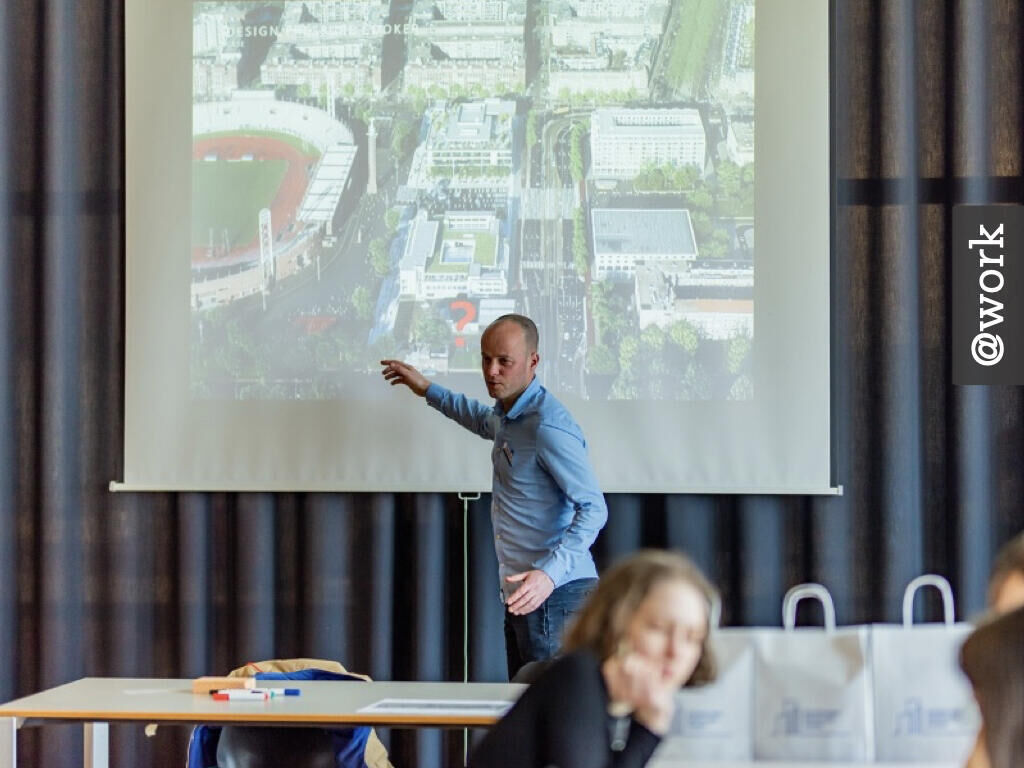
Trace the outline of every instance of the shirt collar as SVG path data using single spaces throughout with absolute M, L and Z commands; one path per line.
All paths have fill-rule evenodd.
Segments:
M 516 418 L 523 413 L 526 408 L 536 399 L 540 392 L 541 386 L 538 379 L 535 375 L 529 384 L 520 395 L 510 410 L 505 414 L 504 407 L 500 400 L 496 400 L 495 409 L 497 413 L 505 418 L 512 419 Z

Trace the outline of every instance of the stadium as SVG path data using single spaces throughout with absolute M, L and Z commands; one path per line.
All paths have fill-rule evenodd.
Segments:
M 231 100 L 193 104 L 191 302 L 194 309 L 208 309 L 260 294 L 270 294 L 276 282 L 315 265 L 320 249 L 331 242 L 335 214 L 344 194 L 351 188 L 357 148 L 351 129 L 333 115 L 309 106 L 276 100 L 272 91 L 236 91 Z

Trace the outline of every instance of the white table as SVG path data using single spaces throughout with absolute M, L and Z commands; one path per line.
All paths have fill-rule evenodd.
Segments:
M 831 763 L 795 761 L 791 762 L 760 761 L 756 762 L 714 761 L 699 761 L 661 760 L 655 757 L 647 763 L 647 768 L 962 768 L 960 764 L 952 763 L 928 764 L 916 763 Z
M 398 727 L 450 727 L 491 726 L 498 717 L 472 710 L 472 703 L 503 701 L 512 702 L 525 690 L 525 685 L 489 683 L 371 682 L 351 681 L 261 681 L 260 686 L 299 688 L 303 692 L 297 697 L 276 697 L 267 701 L 215 701 L 208 695 L 191 693 L 191 679 L 85 678 L 0 705 L 0 768 L 16 768 L 16 730 L 23 725 L 53 722 L 82 722 L 84 729 L 84 765 L 88 768 L 105 768 L 108 764 L 109 722 L 240 725 L 311 726 L 368 725 Z M 754 763 L 688 761 L 655 755 L 648 768 L 869 768 L 960 768 L 955 763 L 945 764 L 878 763 L 868 764 L 758 762 Z M 395 711 L 359 711 L 385 699 L 430 701 L 433 706 Z M 467 702 L 471 706 L 458 710 L 459 702 Z
M 84 723 L 84 765 L 88 768 L 105 768 L 108 764 L 109 722 L 241 725 L 308 726 L 368 725 L 398 727 L 460 727 L 492 725 L 498 718 L 492 713 L 479 711 L 485 702 L 514 701 L 525 687 L 519 684 L 331 681 L 261 681 L 261 687 L 301 688 L 300 696 L 275 697 L 266 701 L 217 701 L 207 694 L 192 694 L 189 679 L 85 678 L 0 705 L 0 768 L 16 768 L 16 730 L 23 725 L 59 721 Z M 425 705 L 394 711 L 359 711 L 384 699 L 421 700 Z

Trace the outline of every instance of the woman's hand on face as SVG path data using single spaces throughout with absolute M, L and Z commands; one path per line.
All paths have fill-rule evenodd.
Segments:
M 637 653 L 627 652 L 612 656 L 603 663 L 602 671 L 609 694 L 613 714 L 622 715 L 632 712 L 634 719 L 654 733 L 662 735 L 668 731 L 674 711 L 674 686 L 664 681 L 658 665 Z

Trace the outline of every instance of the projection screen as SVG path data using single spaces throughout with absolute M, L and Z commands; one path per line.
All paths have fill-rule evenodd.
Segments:
M 484 491 L 490 487 L 489 447 L 404 389 L 385 386 L 378 360 L 402 357 L 439 383 L 485 400 L 479 366 L 479 336 L 488 322 L 509 311 L 530 314 L 541 330 L 539 378 L 580 421 L 605 492 L 830 493 L 829 240 L 830 227 L 828 1 L 808 0 L 291 0 L 282 2 L 132 0 L 126 4 L 126 340 L 124 472 L 114 489 Z

